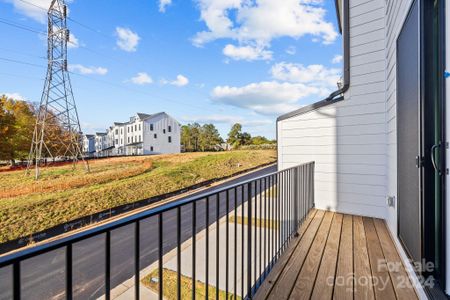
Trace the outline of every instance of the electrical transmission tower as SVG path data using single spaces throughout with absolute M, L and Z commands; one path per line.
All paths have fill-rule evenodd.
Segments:
M 76 106 L 72 90 L 67 64 L 67 45 L 70 36 L 66 21 L 67 17 L 67 7 L 64 0 L 52 0 L 48 13 L 48 69 L 40 104 L 37 113 L 37 118 L 27 166 L 27 174 L 35 167 L 35 175 L 37 180 L 40 174 L 40 166 L 49 159 L 54 160 L 57 158 L 64 159 L 70 159 L 73 163 L 74 169 L 76 164 L 80 159 L 84 161 L 86 169 L 89 172 L 89 167 L 82 155 L 81 145 L 82 139 L 82 134 Z

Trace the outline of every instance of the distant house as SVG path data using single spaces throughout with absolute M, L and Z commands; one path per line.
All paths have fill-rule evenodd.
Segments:
M 105 133 L 96 133 L 94 138 L 95 142 L 95 156 L 100 157 L 122 155 L 142 155 L 172 153 L 181 153 L 181 125 L 172 117 L 164 112 L 153 114 L 138 113 L 130 118 L 128 122 L 116 122 L 107 129 Z
M 95 135 L 89 134 L 87 134 L 83 136 L 83 148 L 82 150 L 85 156 L 89 156 L 93 155 L 96 151 L 95 146 Z
M 107 156 L 104 150 L 108 148 L 107 141 L 107 134 L 102 132 L 97 132 L 95 135 L 95 156 L 100 157 L 102 157 Z

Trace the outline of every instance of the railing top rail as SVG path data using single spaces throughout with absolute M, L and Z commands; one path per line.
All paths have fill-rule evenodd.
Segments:
M 207 198 L 239 187 L 244 186 L 255 181 L 275 175 L 283 173 L 296 168 L 315 163 L 312 161 L 289 168 L 267 174 L 228 186 L 223 187 L 215 190 L 177 200 L 164 204 L 127 216 L 90 228 L 85 229 L 65 237 L 47 242 L 33 247 L 22 249 L 12 253 L 0 256 L 0 268 L 43 254 L 89 238 L 100 235 L 105 233 L 140 221 L 163 213 Z

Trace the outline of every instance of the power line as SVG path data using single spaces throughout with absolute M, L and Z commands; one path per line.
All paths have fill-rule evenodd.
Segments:
M 128 91 L 145 95 L 162 100 L 176 104 L 198 109 L 203 110 L 207 110 L 212 112 L 216 112 L 206 108 L 202 106 L 198 106 L 190 104 L 186 104 L 186 103 L 169 98 L 161 96 L 151 93 L 130 88 L 111 82 L 94 78 L 78 73 L 70 71 L 68 73 L 84 78 L 88 79 L 90 81 L 95 81 L 121 89 Z M 46 66 L 36 64 L 9 58 L 0 57 L 0 60 L 25 65 L 29 65 L 35 67 L 42 68 L 46 68 Z
M 6 58 L 0 57 L 0 60 L 8 62 L 15 63 L 19 64 L 32 66 L 34 67 L 45 68 L 45 66 L 40 65 L 28 62 L 21 61 L 13 59 Z
M 19 24 L 13 21 L 2 18 L 0 18 L 0 23 L 2 23 L 16 28 L 28 31 L 39 34 L 44 34 L 46 35 L 47 33 L 38 30 L 25 25 Z

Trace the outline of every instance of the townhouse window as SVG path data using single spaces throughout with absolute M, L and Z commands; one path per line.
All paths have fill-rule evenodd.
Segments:
M 127 132 L 129 133 L 130 132 L 130 128 L 128 126 L 127 128 Z
M 121 139 L 121 144 L 123 144 L 123 139 Z
M 131 140 L 132 143 L 134 143 L 134 137 L 132 137 Z
M 135 125 L 135 131 L 137 131 L 137 125 Z
M 141 124 L 139 124 L 139 132 L 141 129 Z
M 116 129 L 115 132 L 116 136 L 118 133 L 118 129 Z
M 164 130 L 163 128 L 163 134 L 167 133 L 166 132 L 165 128 Z
M 118 144 L 119 142 L 118 138 L 117 140 L 116 138 L 115 143 Z
M 133 132 L 133 126 L 131 126 L 131 132 Z
M 130 137 L 128 137 L 128 143 L 130 143 Z
M 157 138 L 157 134 L 155 132 L 154 136 L 155 140 Z
M 171 131 L 172 133 L 172 128 L 169 124 L 168 129 L 169 134 Z
M 141 135 L 139 135 L 139 142 L 143 141 L 142 140 Z
M 168 138 L 168 142 L 171 143 L 172 142 L 172 138 L 169 136 Z
M 153 124 L 150 124 L 150 131 L 153 131 L 154 129 L 154 128 Z
M 150 149 L 153 153 L 154 150 L 153 145 L 152 147 L 151 145 Z
M 123 134 L 123 129 L 121 129 L 121 134 Z

